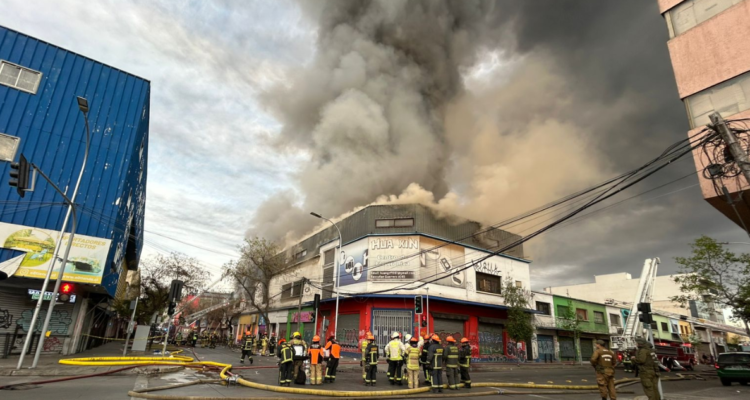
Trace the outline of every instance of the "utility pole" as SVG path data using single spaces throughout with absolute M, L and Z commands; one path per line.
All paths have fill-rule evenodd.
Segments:
M 712 124 L 708 126 L 717 132 L 722 138 L 727 145 L 748 184 L 750 184 L 750 159 L 747 154 L 742 148 L 731 129 L 727 126 L 726 122 L 718 112 L 714 112 L 709 115 Z
M 297 326 L 297 332 L 303 333 L 300 331 L 302 330 L 301 323 L 302 325 L 301 316 L 301 308 L 304 289 L 307 279 L 303 278 L 301 283 L 300 286 L 300 293 L 298 305 L 298 310 L 297 317 L 298 321 Z

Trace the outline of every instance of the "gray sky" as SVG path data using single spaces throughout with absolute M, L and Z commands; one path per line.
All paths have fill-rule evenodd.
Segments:
M 667 29 L 654 0 L 606 2 L 584 1 L 413 2 L 361 3 L 271 1 L 38 1 L 6 0 L 1 24 L 151 80 L 151 136 L 145 229 L 203 247 L 208 251 L 147 232 L 145 255 L 174 250 L 199 258 L 212 271 L 230 259 L 246 233 L 291 239 L 307 232 L 317 222 L 306 214 L 313 209 L 333 217 L 367 204 L 384 194 L 419 200 L 491 224 L 642 164 L 685 135 L 689 126 L 682 102 L 678 98 L 667 51 Z M 550 233 L 525 246 L 532 257 L 532 283 L 535 288 L 588 280 L 592 275 L 621 271 L 639 273 L 644 258 L 661 256 L 663 273 L 675 272 L 673 257 L 687 254 L 687 244 L 702 233 L 727 241 L 748 241 L 743 232 L 702 200 L 695 177 L 690 177 Z M 630 195 L 689 174 L 695 165 L 687 158 L 644 185 L 635 186 Z

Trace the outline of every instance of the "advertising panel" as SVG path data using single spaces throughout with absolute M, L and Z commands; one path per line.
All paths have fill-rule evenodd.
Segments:
M 382 282 L 387 281 L 405 281 L 409 282 L 415 280 L 415 271 L 417 271 L 419 263 L 419 237 L 415 236 L 395 236 L 393 237 L 370 237 L 368 254 L 369 276 L 370 281 Z
M 363 239 L 343 247 L 339 255 L 338 264 L 340 280 L 340 285 L 343 286 L 367 281 L 368 249 L 368 239 Z
M 48 268 L 54 254 L 60 231 L 55 231 L 33 227 L 4 223 L 0 222 L 0 247 L 27 252 L 14 276 L 44 279 Z M 63 278 L 65 281 L 95 284 L 100 284 L 112 240 L 76 234 L 73 241 Z M 65 234 L 58 257 L 62 258 L 70 234 Z M 57 262 L 51 276 L 53 280 L 57 278 L 61 262 Z
M 419 259 L 420 263 L 419 274 L 419 280 L 423 282 L 432 281 L 438 279 L 432 283 L 446 286 L 457 287 L 465 287 L 466 277 L 466 271 L 455 272 L 464 266 L 464 247 L 425 237 L 419 237 L 421 253 Z

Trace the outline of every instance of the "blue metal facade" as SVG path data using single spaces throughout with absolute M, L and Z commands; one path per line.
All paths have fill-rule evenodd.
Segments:
M 0 59 L 41 72 L 43 76 L 35 95 L 0 84 L 0 132 L 22 138 L 16 157 L 21 153 L 38 166 L 62 189 L 72 191 L 78 176 L 84 154 L 85 138 L 85 123 L 76 101 L 77 96 L 88 98 L 91 133 L 90 154 L 76 201 L 79 208 L 78 234 L 112 239 L 102 285 L 114 297 L 124 256 L 130 268 L 137 267 L 143 244 L 143 231 L 146 190 L 150 94 L 150 83 L 146 80 L 50 44 L 0 26 Z M 9 184 L 9 164 L 2 163 L 0 186 L 0 221 L 55 230 L 60 230 L 66 210 L 59 195 L 41 177 L 37 179 L 36 190 L 21 199 Z M 10 259 L 19 253 L 8 249 L 0 249 L 0 262 Z

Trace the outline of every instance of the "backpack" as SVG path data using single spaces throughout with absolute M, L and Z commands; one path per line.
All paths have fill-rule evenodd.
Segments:
M 306 380 L 307 378 L 304 369 L 300 369 L 294 383 L 298 385 L 304 385 L 306 384 Z

